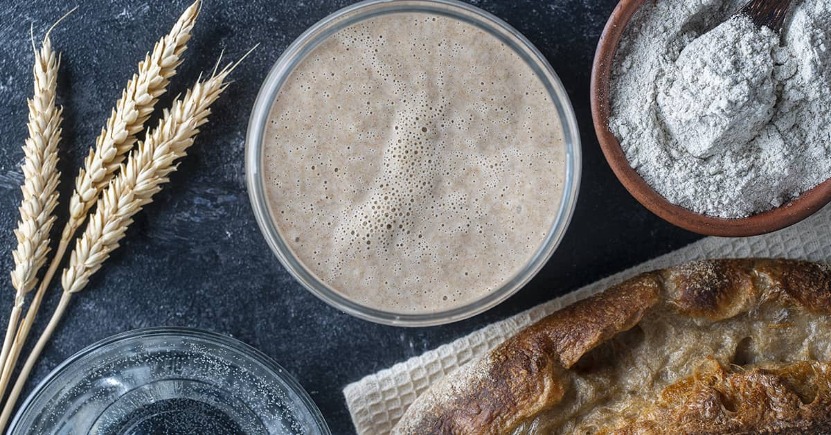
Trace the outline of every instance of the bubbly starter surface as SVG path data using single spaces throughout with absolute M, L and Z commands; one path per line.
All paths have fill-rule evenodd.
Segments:
M 540 79 L 512 49 L 478 28 L 451 18 L 417 13 L 381 15 L 343 29 L 321 43 L 295 69 L 275 99 L 265 137 L 263 169 L 270 210 L 279 231 L 298 259 L 320 280 L 356 303 L 384 311 L 408 314 L 439 312 L 466 305 L 501 287 L 524 268 L 550 232 L 560 207 L 565 173 L 564 137 L 556 109 Z

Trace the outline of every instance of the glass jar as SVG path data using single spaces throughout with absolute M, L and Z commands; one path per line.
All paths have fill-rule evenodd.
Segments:
M 492 308 L 522 288 L 543 266 L 551 256 L 562 239 L 573 213 L 579 188 L 581 165 L 580 138 L 575 116 L 568 96 L 559 78 L 540 52 L 523 36 L 505 22 L 478 8 L 454 0 L 368 0 L 343 9 L 322 20 L 304 33 L 287 49 L 273 67 L 261 89 L 250 119 L 246 143 L 246 176 L 250 199 L 260 228 L 271 249 L 288 272 L 305 288 L 329 304 L 347 313 L 366 320 L 397 326 L 430 326 L 459 321 Z M 264 154 L 263 143 L 273 104 L 281 89 L 293 71 L 317 46 L 337 32 L 364 20 L 390 14 L 411 12 L 437 15 L 455 19 L 483 30 L 513 50 L 534 72 L 547 90 L 560 122 L 565 144 L 565 173 L 561 204 L 551 227 L 540 246 L 521 270 L 512 278 L 484 296 L 466 305 L 439 312 L 416 314 L 383 311 L 355 302 L 320 279 L 296 257 L 275 224 L 274 216 L 268 205 L 263 167 Z

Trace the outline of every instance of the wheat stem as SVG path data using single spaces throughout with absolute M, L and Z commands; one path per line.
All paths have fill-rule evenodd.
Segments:
M 9 319 L 9 323 L 3 345 L 2 352 L 0 355 L 0 361 L 5 362 L 10 352 L 15 333 L 18 329 L 18 322 L 22 309 L 23 297 L 20 295 L 15 295 L 15 301 Z M 0 366 L 0 373 L 5 372 L 5 363 Z M 4 389 L 4 386 L 0 387 Z
M 42 43 L 40 50 L 34 49 L 34 95 L 28 102 L 29 116 L 27 128 L 29 133 L 23 148 L 25 157 L 23 167 L 24 183 L 22 187 L 23 199 L 19 208 L 20 220 L 14 233 L 18 242 L 17 248 L 12 254 L 16 265 L 11 274 L 12 284 L 16 291 L 8 328 L 0 357 L 0 372 L 5 371 L 13 343 L 12 339 L 18 328 L 18 321 L 25 297 L 37 284 L 37 274 L 44 264 L 49 250 L 49 237 L 55 218 L 53 213 L 58 201 L 57 187 L 60 175 L 57 168 L 58 158 L 57 148 L 61 137 L 62 109 L 56 106 L 57 73 L 60 62 L 59 56 L 53 51 L 48 33 Z
M 21 393 L 26 380 L 30 374 L 38 358 L 60 321 L 68 305 L 72 294 L 64 292 L 52 317 L 34 347 L 29 357 L 24 365 L 6 402 L 0 415 L 0 431 L 4 431 L 6 427 L 17 400 Z
M 36 292 L 27 311 L 27 315 L 16 329 L 17 333 L 9 351 L 7 363 L 0 374 L 0 398 L 4 394 L 9 382 L 14 368 L 33 324 L 36 312 L 46 291 L 40 291 L 44 282 L 49 282 L 56 272 L 59 262 L 52 261 L 41 283 L 41 288 Z M 58 248 L 55 253 L 56 257 L 62 258 L 68 247 L 68 243 L 62 240 Z
M 65 255 L 73 236 L 85 221 L 89 210 L 112 179 L 115 172 L 137 140 L 135 136 L 142 131 L 144 124 L 152 113 L 160 96 L 164 94 L 171 78 L 180 64 L 200 9 L 201 0 L 196 0 L 180 17 L 170 32 L 156 43 L 153 49 L 138 66 L 138 71 L 129 81 L 105 126 L 97 139 L 95 148 L 91 150 L 76 180 L 75 188 L 70 201 L 70 218 L 63 230 L 58 248 L 31 302 L 11 347 L 6 366 L 0 375 L 0 398 L 5 390 L 5 386 L 33 325 L 44 296 Z

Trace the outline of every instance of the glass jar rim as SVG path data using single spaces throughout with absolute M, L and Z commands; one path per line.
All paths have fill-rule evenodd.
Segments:
M 245 148 L 246 180 L 250 199 L 258 225 L 272 251 L 285 268 L 303 287 L 328 304 L 355 317 L 381 324 L 410 327 L 433 326 L 455 322 L 477 315 L 494 307 L 518 291 L 542 269 L 559 245 L 571 220 L 576 205 L 580 182 L 582 165 L 581 143 L 575 114 L 562 82 L 539 50 L 519 32 L 501 19 L 477 7 L 455 0 L 365 0 L 337 11 L 312 26 L 288 47 L 272 68 L 260 90 L 250 117 Z M 511 279 L 482 298 L 462 306 L 441 312 L 412 314 L 383 311 L 356 303 L 317 278 L 295 257 L 277 229 L 267 203 L 262 168 L 262 142 L 274 100 L 291 72 L 322 42 L 341 29 L 376 16 L 403 12 L 433 13 L 457 19 L 480 28 L 503 42 L 525 60 L 545 86 L 556 109 L 563 131 L 565 151 L 565 179 L 560 207 L 546 238 L 527 264 Z
M 80 371 L 89 370 L 89 363 L 96 361 L 106 361 L 107 354 L 126 345 L 141 345 L 148 340 L 172 340 L 167 346 L 175 346 L 176 339 L 191 343 L 209 344 L 231 352 L 237 359 L 236 364 L 249 363 L 267 375 L 267 380 L 272 380 L 294 396 L 299 406 L 304 408 L 317 426 L 316 429 L 323 434 L 331 433 L 318 407 L 297 380 L 275 361 L 254 347 L 233 338 L 213 332 L 190 328 L 176 327 L 151 327 L 122 332 L 96 342 L 82 349 L 59 364 L 37 385 L 22 404 L 9 427 L 8 434 L 25 433 L 33 419 L 38 417 L 52 398 L 56 388 L 61 392 L 65 387 L 66 376 L 75 376 Z

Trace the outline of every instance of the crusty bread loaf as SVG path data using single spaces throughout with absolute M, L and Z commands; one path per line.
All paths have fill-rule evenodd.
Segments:
M 710 260 L 643 274 L 548 316 L 514 336 L 485 357 L 464 366 L 422 395 L 408 410 L 393 432 L 399 434 L 459 434 L 554 433 L 573 434 L 784 433 L 831 433 L 831 267 L 791 260 Z

